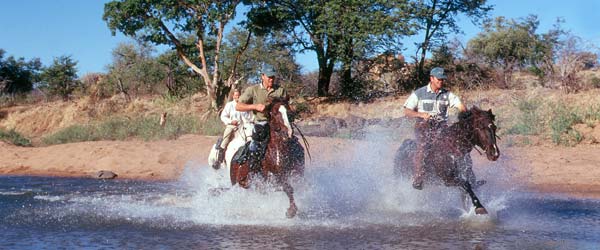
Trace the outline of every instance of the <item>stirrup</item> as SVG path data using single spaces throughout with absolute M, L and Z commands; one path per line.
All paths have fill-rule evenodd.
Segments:
M 485 180 L 477 180 L 476 182 L 475 180 L 474 187 L 477 188 L 486 184 L 488 182 Z
M 414 189 L 421 190 L 423 189 L 423 180 L 418 180 L 420 181 L 414 180 L 412 184 L 412 186 Z

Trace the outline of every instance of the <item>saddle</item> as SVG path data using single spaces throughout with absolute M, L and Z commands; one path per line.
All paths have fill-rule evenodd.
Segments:
M 257 170 L 260 166 L 260 162 L 264 157 L 267 145 L 269 134 L 269 128 L 268 124 L 263 125 L 257 124 L 255 126 L 255 130 L 252 136 L 253 140 L 248 142 L 237 150 L 233 157 L 232 162 L 235 162 L 241 165 L 250 159 L 250 166 L 251 170 Z

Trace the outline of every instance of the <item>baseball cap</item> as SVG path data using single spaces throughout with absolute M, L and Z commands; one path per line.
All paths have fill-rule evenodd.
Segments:
M 261 73 L 266 75 L 267 77 L 271 77 L 276 75 L 274 68 L 270 65 L 266 64 L 262 67 Z
M 447 77 L 444 72 L 444 69 L 440 67 L 434 67 L 430 72 L 430 76 L 433 76 L 439 79 L 446 79 Z

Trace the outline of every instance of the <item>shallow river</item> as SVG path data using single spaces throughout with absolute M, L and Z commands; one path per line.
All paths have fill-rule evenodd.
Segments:
M 108 181 L 68 178 L 18 177 L 0 177 L 0 249 L 261 249 L 291 248 L 296 249 L 600 249 L 600 200 L 578 199 L 555 195 L 520 192 L 499 187 L 498 183 L 489 183 L 476 192 L 491 214 L 486 216 L 474 215 L 472 211 L 463 209 L 458 191 L 452 188 L 428 187 L 423 191 L 412 190 L 409 182 L 395 179 L 386 175 L 376 177 L 369 169 L 315 168 L 308 171 L 304 182 L 296 183 L 297 201 L 300 211 L 296 218 L 288 219 L 284 215 L 288 204 L 284 192 L 275 192 L 270 188 L 243 190 L 235 188 L 215 196 L 209 190 L 225 184 L 212 169 L 205 167 L 186 171 L 181 180 L 173 182 L 148 182 L 117 180 Z

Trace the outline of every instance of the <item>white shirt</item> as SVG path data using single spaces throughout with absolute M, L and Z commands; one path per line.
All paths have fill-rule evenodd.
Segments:
M 441 88 L 437 94 L 431 88 L 429 83 L 426 87 L 426 92 L 429 97 L 436 96 L 439 94 L 447 94 L 447 96 L 442 97 L 442 100 L 437 100 L 437 98 L 421 98 L 417 95 L 417 91 L 422 91 L 422 89 L 412 92 L 408 99 L 407 99 L 403 107 L 420 112 L 425 112 L 430 113 L 432 116 L 441 112 L 439 109 L 440 104 L 454 108 L 462 103 L 459 97 L 455 95 L 451 92 Z M 431 110 L 425 109 L 422 107 L 427 103 L 431 103 L 433 108 L 435 108 Z M 447 116 L 446 111 L 441 115 Z
M 253 119 L 253 115 L 251 112 L 247 111 L 243 112 L 239 111 L 236 110 L 236 103 L 238 103 L 234 100 L 227 103 L 224 108 L 220 116 L 221 121 L 226 125 L 232 125 L 232 121 L 235 120 L 239 122 L 237 123 L 247 122 L 251 122 Z

